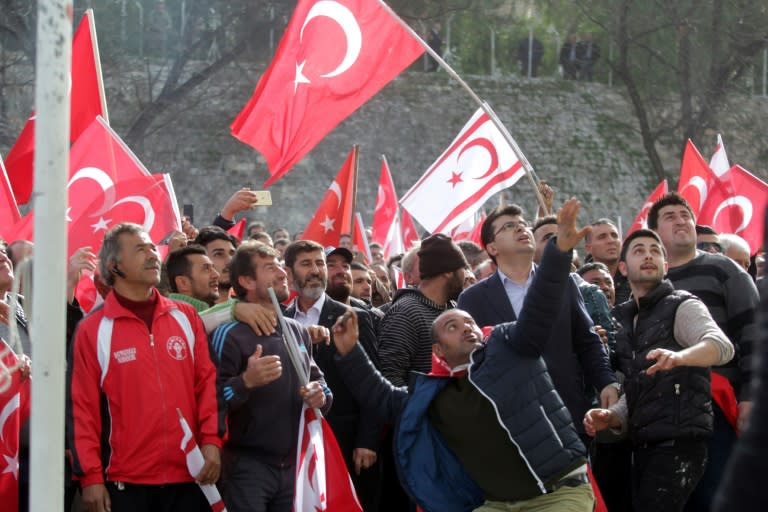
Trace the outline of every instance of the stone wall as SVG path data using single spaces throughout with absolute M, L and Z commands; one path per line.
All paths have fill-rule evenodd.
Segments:
M 534 167 L 539 178 L 549 181 L 561 199 L 574 194 L 585 203 L 585 220 L 600 217 L 620 218 L 628 226 L 645 198 L 659 180 L 650 172 L 632 111 L 620 87 L 562 81 L 550 78 L 535 79 L 466 77 L 475 91 L 492 105 Z M 249 218 L 265 220 L 271 227 L 284 226 L 293 231 L 302 230 L 353 144 L 360 144 L 358 206 L 366 223 L 371 221 L 383 153 L 387 156 L 399 196 L 404 194 L 448 145 L 477 108 L 466 93 L 443 73 L 408 72 L 402 75 L 329 134 L 291 173 L 270 188 L 275 206 L 249 213 Z M 213 218 L 230 194 L 243 185 L 258 189 L 268 176 L 263 158 L 257 152 L 230 136 L 228 127 L 253 90 L 260 71 L 233 65 L 182 105 L 156 122 L 142 147 L 133 148 L 151 172 L 171 172 L 179 202 L 195 204 L 196 223 L 202 224 Z M 768 141 L 763 137 L 768 127 L 768 99 L 759 97 L 736 97 L 722 117 L 722 129 L 732 163 L 739 163 L 765 179 L 768 168 Z M 129 125 L 134 86 L 124 73 L 119 80 L 110 80 L 109 68 L 105 69 L 111 122 L 120 134 Z M 528 181 L 522 180 L 505 194 L 507 201 L 518 202 L 532 213 L 536 204 Z M 677 177 L 680 146 L 659 146 L 668 175 Z M 710 146 L 701 148 L 707 157 L 714 144 L 715 133 Z M 0 139 L 0 151 L 7 152 L 6 143 Z M 488 206 L 495 206 L 500 199 L 493 197 Z

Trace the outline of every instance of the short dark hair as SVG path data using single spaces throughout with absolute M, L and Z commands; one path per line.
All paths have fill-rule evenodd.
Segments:
M 718 232 L 714 230 L 711 226 L 707 225 L 702 225 L 696 224 L 695 228 L 697 236 L 698 235 L 718 235 Z
M 658 218 L 660 209 L 667 206 L 676 205 L 684 206 L 689 211 L 691 218 L 695 219 L 692 208 L 685 198 L 676 192 L 669 192 L 663 196 L 652 205 L 648 213 L 647 220 L 648 227 L 653 230 L 658 229 Z
M 638 229 L 627 236 L 623 243 L 619 261 L 626 262 L 626 255 L 630 245 L 633 240 L 641 237 L 652 238 L 658 242 L 661 247 L 665 257 L 666 257 L 666 250 L 662 241 L 658 234 L 654 231 L 649 229 Z
M 298 255 L 302 253 L 319 251 L 324 254 L 324 249 L 322 245 L 312 240 L 298 240 L 289 244 L 286 248 L 283 254 L 284 261 L 286 268 L 292 269 L 296 261 Z
M 514 216 L 523 216 L 524 214 L 523 209 L 519 206 L 514 204 L 502 207 L 498 207 L 489 214 L 484 221 L 481 228 L 481 239 L 484 249 L 489 244 L 493 242 L 495 235 L 493 231 L 493 222 L 500 217 L 505 215 Z M 495 262 L 495 257 L 491 256 L 491 259 Z
M 604 263 L 600 262 L 593 262 L 595 261 L 584 264 L 575 271 L 578 275 L 583 277 L 584 274 L 593 270 L 601 270 L 606 272 L 610 275 L 611 273 L 608 267 Z
M 188 256 L 196 254 L 207 256 L 205 248 L 199 245 L 191 244 L 176 250 L 169 254 L 165 264 L 170 290 L 174 293 L 178 293 L 178 288 L 174 279 L 179 276 L 191 277 L 191 263 Z
M 371 249 L 376 248 L 383 249 L 382 245 L 376 242 L 373 242 L 369 243 L 369 248 Z
M 467 240 L 463 240 L 456 243 L 461 250 L 470 266 L 473 267 L 478 264 L 487 259 L 487 254 L 484 249 L 474 242 Z
M 229 265 L 231 285 L 236 295 L 240 299 L 244 299 L 248 291 L 239 283 L 239 276 L 250 276 L 255 277 L 252 259 L 255 255 L 264 258 L 279 258 L 279 253 L 273 248 L 268 245 L 258 241 L 252 240 L 247 240 L 240 245 L 236 251 Z
M 532 231 L 534 233 L 541 227 L 545 225 L 557 225 L 557 219 L 556 215 L 548 215 L 543 217 L 539 217 L 535 222 Z
M 197 236 L 194 241 L 195 244 L 205 247 L 210 243 L 216 240 L 220 240 L 229 241 L 234 247 L 238 247 L 238 241 L 234 236 L 217 226 L 207 226 L 200 229 Z
M 609 225 L 618 231 L 616 224 L 608 218 L 600 218 L 593 222 L 589 225 L 593 228 L 603 225 Z M 592 231 L 591 230 L 586 233 L 585 239 L 585 243 L 590 243 L 592 235 Z
M 368 272 L 371 270 L 368 266 L 361 262 L 357 261 L 352 261 L 350 265 L 350 269 L 353 270 L 364 271 Z

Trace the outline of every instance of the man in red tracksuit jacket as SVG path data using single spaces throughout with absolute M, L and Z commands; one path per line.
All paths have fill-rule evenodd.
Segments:
M 218 480 L 223 429 L 219 430 L 215 385 L 215 368 L 210 359 L 206 335 L 201 321 L 191 306 L 162 297 L 155 287 L 160 282 L 160 257 L 148 234 L 135 224 L 119 224 L 107 232 L 99 255 L 101 275 L 112 288 L 102 307 L 83 320 L 77 330 L 71 355 L 68 417 L 74 474 L 80 478 L 85 506 L 91 512 L 154 510 L 194 512 L 207 506 L 196 482 L 210 485 Z M 205 459 L 204 468 L 193 478 L 187 469 L 185 455 L 180 446 L 183 435 L 177 408 L 188 421 Z

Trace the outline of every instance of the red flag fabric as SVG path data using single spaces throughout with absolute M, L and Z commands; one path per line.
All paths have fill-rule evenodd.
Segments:
M 181 410 L 177 408 L 177 411 L 183 436 L 181 440 L 180 449 L 186 454 L 186 462 L 189 473 L 192 477 L 196 477 L 200 472 L 204 465 L 204 458 L 192 431 Z M 212 484 L 198 484 L 207 500 L 213 512 L 227 512 L 221 496 L 216 486 Z
M 478 220 L 470 236 L 470 240 L 478 245 L 482 247 L 483 246 L 482 241 L 481 230 L 482 232 L 482 226 L 487 216 L 483 213 Z
M 474 213 L 494 194 L 515 184 L 525 173 L 521 162 L 503 134 L 484 110 L 478 109 L 447 149 L 400 201 L 401 205 L 430 233 L 446 233 Z
M 404 250 L 408 250 L 421 240 L 413 220 L 410 214 L 405 210 L 401 208 L 400 217 L 402 240 Z
M 4 340 L 0 339 L 0 386 L 0 501 L 4 510 L 18 510 L 19 494 L 19 440 L 21 427 L 28 420 L 30 413 L 30 382 L 28 378 L 23 380 L 18 370 L 19 359 Z
M 2 159 L 0 157 L 0 236 L 7 241 L 12 228 L 21 218 L 17 203 L 6 172 Z
M 357 497 L 344 460 L 333 433 L 327 422 L 312 409 L 304 405 L 301 414 L 297 452 L 295 495 L 293 508 L 294 512 L 317 511 L 328 511 L 363 512 Z
M 96 116 L 108 117 L 101 73 L 93 12 L 88 8 L 73 37 L 72 48 L 70 114 L 70 141 L 74 143 L 88 127 Z M 35 114 L 28 119 L 19 137 L 5 159 L 10 181 L 19 204 L 26 204 L 29 200 L 33 187 L 34 135 L 34 126 Z
M 701 210 L 706 200 L 710 189 L 717 180 L 717 176 L 713 173 L 708 164 L 694 145 L 692 141 L 688 140 L 685 149 L 681 165 L 680 175 L 677 192 L 683 196 L 690 205 L 695 218 L 698 218 Z
M 376 0 L 300 0 L 287 27 L 272 62 L 257 84 L 254 94 L 231 125 L 232 135 L 259 150 L 266 159 L 271 177 L 265 182 L 265 186 L 272 184 L 286 173 L 339 123 L 358 108 L 421 55 L 423 48 Z
M 241 220 L 237 222 L 234 226 L 230 228 L 227 232 L 235 237 L 238 241 L 238 242 L 242 241 L 245 232 L 246 224 L 246 218 L 242 218 Z
M 353 246 L 357 252 L 361 253 L 366 264 L 370 264 L 373 260 L 366 231 L 365 223 L 363 223 L 362 216 L 359 212 L 355 212 L 355 223 L 353 231 L 352 240 Z
M 382 157 L 382 164 L 378 188 L 376 205 L 374 213 L 372 228 L 372 240 L 384 247 L 389 239 L 391 229 L 396 217 L 398 208 L 397 198 L 392 177 L 386 158 Z
M 764 214 L 768 199 L 768 184 L 756 177 L 740 166 L 735 165 L 716 182 L 710 188 L 697 220 L 698 224 L 706 224 L 711 226 L 719 233 L 735 233 L 745 239 L 750 244 L 751 254 L 755 254 L 762 248 L 763 238 Z
M 725 377 L 715 372 L 711 372 L 711 393 L 715 404 L 719 407 L 725 418 L 735 431 L 739 433 L 738 424 L 738 407 L 735 392 L 729 380 Z
M 664 180 L 659 183 L 652 193 L 648 196 L 645 202 L 636 217 L 634 221 L 625 234 L 625 238 L 638 229 L 645 229 L 648 227 L 647 220 L 648 213 L 653 204 L 664 195 L 668 192 L 668 184 L 667 180 Z
M 403 241 L 403 235 L 401 227 L 400 213 L 396 212 L 394 220 L 390 227 L 390 229 L 382 246 L 382 251 L 384 255 L 385 259 L 387 259 L 393 256 L 404 253 L 405 249 Z
M 357 158 L 357 147 L 354 146 L 336 177 L 328 189 L 316 211 L 304 230 L 301 239 L 316 241 L 325 247 L 329 246 L 338 247 L 341 234 L 351 234 L 355 176 L 355 166 Z

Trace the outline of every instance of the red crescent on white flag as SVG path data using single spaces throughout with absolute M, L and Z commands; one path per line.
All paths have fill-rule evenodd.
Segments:
M 499 162 L 498 155 L 495 147 L 491 141 L 486 138 L 477 138 L 466 144 L 459 153 L 457 157 L 457 162 L 460 160 L 462 155 L 471 148 L 478 146 L 484 148 L 489 153 L 491 160 L 488 170 L 481 176 L 477 177 L 473 177 L 473 179 L 479 180 L 488 178 L 491 174 L 497 170 Z

